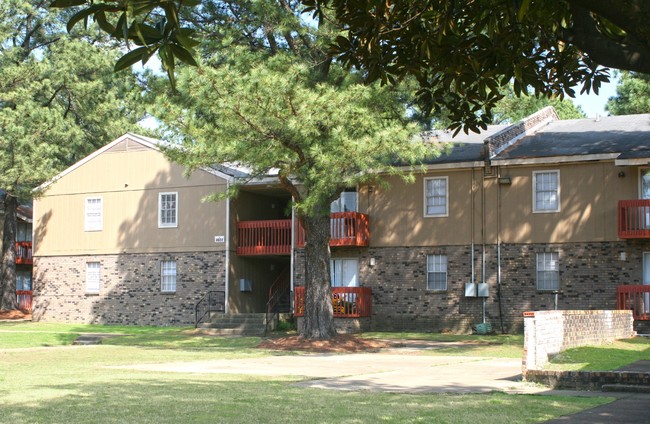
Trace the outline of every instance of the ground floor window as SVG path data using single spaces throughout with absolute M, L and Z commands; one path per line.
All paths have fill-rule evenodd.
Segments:
M 32 278 L 30 270 L 16 270 L 16 291 L 32 291 Z
M 161 292 L 176 292 L 176 275 L 177 277 L 176 262 L 174 261 L 161 261 Z
M 427 290 L 447 290 L 447 255 L 427 255 Z
M 537 253 L 537 289 L 545 291 L 554 291 L 559 290 L 559 253 L 555 252 Z
M 86 293 L 99 293 L 100 289 L 100 274 L 101 266 L 99 262 L 86 262 Z
M 359 287 L 358 274 L 358 259 L 332 259 L 330 263 L 331 281 L 331 287 Z

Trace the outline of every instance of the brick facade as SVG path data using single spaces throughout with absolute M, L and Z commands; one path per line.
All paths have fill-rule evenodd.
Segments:
M 34 319 L 43 321 L 137 325 L 194 325 L 194 305 L 210 290 L 224 290 L 225 274 L 225 252 L 184 252 L 179 253 L 102 255 L 51 257 L 37 257 L 34 264 Z M 176 261 L 177 271 L 176 293 L 161 293 L 161 261 Z M 86 294 L 86 262 L 101 262 L 101 269 L 99 294 Z
M 562 244 L 501 244 L 501 309 L 498 296 L 498 250 L 496 245 L 486 245 L 485 264 L 485 279 L 489 287 L 489 295 L 485 303 L 486 322 L 490 323 L 495 331 L 500 332 L 502 315 L 504 331 L 512 333 L 523 331 L 523 311 L 553 310 L 555 306 L 555 293 L 536 290 L 536 253 L 557 252 L 559 256 L 560 290 L 557 296 L 558 309 L 611 309 L 616 309 L 616 287 L 621 284 L 642 284 L 642 254 L 650 250 L 650 242 L 623 242 L 568 243 Z M 465 297 L 465 283 L 471 282 L 471 246 L 439 246 L 435 247 L 375 247 L 360 249 L 335 249 L 332 257 L 359 258 L 359 285 L 373 288 L 373 312 L 370 327 L 376 331 L 406 330 L 468 332 L 473 325 L 482 322 L 482 298 Z M 425 257 L 432 254 L 446 255 L 448 260 L 447 291 L 426 291 L 427 266 Z M 295 260 L 295 285 L 304 285 L 304 256 L 298 250 Z M 474 252 L 475 282 L 482 282 L 482 247 L 477 245 Z M 626 253 L 626 260 L 621 260 L 621 251 Z M 370 258 L 375 258 L 375 266 L 370 266 Z

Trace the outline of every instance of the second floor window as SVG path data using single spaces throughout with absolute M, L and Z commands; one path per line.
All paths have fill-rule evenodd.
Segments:
M 554 171 L 541 171 L 533 172 L 533 212 L 560 212 L 560 172 L 556 170 Z
M 443 217 L 448 216 L 448 177 L 437 177 L 435 178 L 424 178 L 425 192 L 425 202 L 424 213 L 426 217 Z
M 158 223 L 160 228 L 178 227 L 178 193 L 174 192 L 167 193 L 159 193 L 159 216 Z
M 85 199 L 84 222 L 84 231 L 102 231 L 102 216 L 103 202 L 101 197 L 93 197 Z

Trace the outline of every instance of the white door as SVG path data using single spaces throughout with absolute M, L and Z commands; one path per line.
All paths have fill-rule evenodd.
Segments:
M 640 172 L 639 191 L 639 195 L 640 199 L 650 199 L 650 169 L 642 169 Z M 645 207 L 645 229 L 650 229 L 650 208 Z
M 331 268 L 331 287 L 359 287 L 358 278 L 358 259 L 332 259 L 330 264 Z

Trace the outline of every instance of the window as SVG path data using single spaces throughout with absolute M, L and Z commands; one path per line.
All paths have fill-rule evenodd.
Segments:
M 640 169 L 640 191 L 639 195 L 640 199 L 650 199 L 650 169 Z
M 176 261 L 161 261 L 161 292 L 176 292 Z
M 32 241 L 32 225 L 28 223 L 20 222 L 17 223 L 17 228 L 16 241 L 20 241 L 18 242 L 24 241 L 28 242 Z
M 178 194 L 174 192 L 172 193 L 159 193 L 159 227 L 162 228 L 177 227 L 178 223 L 177 221 L 178 211 L 178 204 L 177 200 Z
M 341 194 L 339 198 L 331 203 L 331 213 L 346 212 L 352 212 L 357 211 L 357 192 L 356 188 L 346 188 Z
M 86 262 L 86 293 L 99 293 L 100 289 L 100 274 L 101 266 L 99 262 Z
M 427 290 L 447 290 L 447 255 L 427 255 Z
M 560 212 L 560 192 L 559 187 L 560 173 L 557 171 L 537 171 L 533 172 L 533 212 Z
M 32 280 L 31 271 L 27 270 L 16 270 L 16 291 L 32 291 Z
M 102 215 L 103 201 L 101 197 L 96 197 L 92 198 L 85 198 L 85 209 L 84 230 L 88 232 L 91 231 L 102 231 Z
M 330 261 L 331 277 L 331 287 L 359 287 L 358 276 L 358 259 L 333 259 Z
M 448 177 L 438 177 L 436 178 L 424 178 L 425 192 L 425 206 L 424 215 L 427 217 L 441 217 L 448 216 Z
M 559 290 L 559 254 L 556 252 L 549 253 L 537 253 L 537 290 L 550 291 Z

